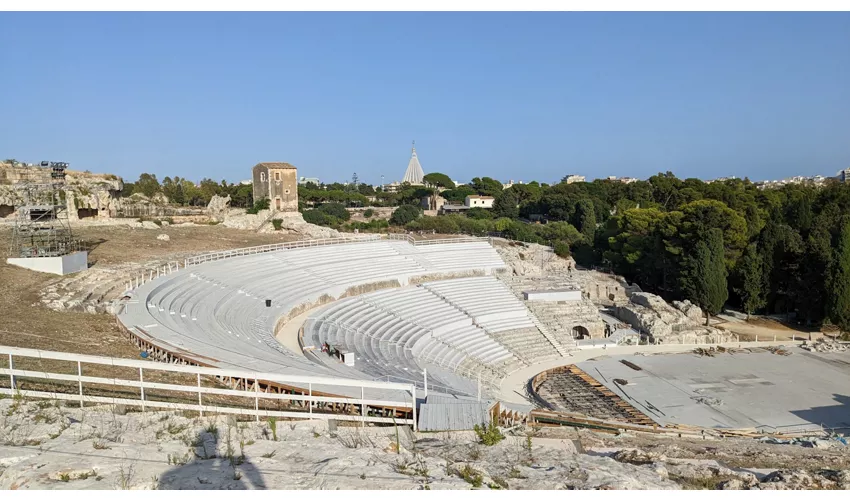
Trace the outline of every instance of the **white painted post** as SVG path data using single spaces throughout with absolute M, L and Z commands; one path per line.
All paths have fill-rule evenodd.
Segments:
M 362 385 L 361 388 L 361 427 L 365 427 L 366 416 L 365 393 L 365 389 Z
M 150 270 L 149 273 L 148 282 L 152 281 L 153 277 L 153 270 Z
M 160 278 L 160 269 L 158 266 L 157 271 L 157 276 L 155 277 Z
M 479 371 L 477 381 L 477 398 L 480 403 L 481 400 L 481 376 Z
M 143 369 L 141 366 L 139 369 L 141 396 L 141 407 L 143 413 L 145 410 L 145 395 L 144 386 Z
M 312 399 L 312 383 L 308 383 L 308 394 Z M 313 403 L 311 399 L 309 402 L 308 400 L 309 408 L 309 414 L 312 415 L 313 405 Z
M 77 362 L 78 372 L 78 376 L 79 402 L 81 410 L 84 406 L 83 399 L 83 389 L 81 377 L 82 377 L 81 362 L 79 361 Z
M 774 336 L 774 340 L 773 338 L 774 342 L 776 342 L 777 338 L 775 334 Z
M 756 335 L 755 340 L 756 344 L 759 340 L 758 339 L 758 335 Z
M 11 372 L 14 370 L 13 363 L 13 358 L 11 352 L 8 356 L 9 361 L 10 377 L 10 387 L 13 391 L 16 390 L 16 386 L 14 374 Z
M 426 399 L 428 396 L 428 385 L 427 372 L 427 368 L 423 368 L 424 384 L 424 395 Z
M 203 417 L 202 401 L 201 384 L 201 380 L 200 373 L 197 373 L 197 378 L 198 396 L 199 416 Z
M 255 412 L 256 420 L 258 423 L 260 419 L 259 412 L 259 404 L 258 406 L 259 398 L 259 383 L 257 379 L 255 379 L 255 385 L 254 383 L 255 391 Z
M 416 401 L 417 403 L 416 396 L 415 385 L 413 385 L 412 388 L 412 411 L 413 429 L 415 433 L 417 430 L 416 406 Z

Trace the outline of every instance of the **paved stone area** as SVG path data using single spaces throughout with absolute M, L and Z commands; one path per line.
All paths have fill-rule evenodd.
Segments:
M 763 426 L 779 430 L 803 427 L 850 427 L 850 355 L 843 353 L 810 353 L 792 346 L 790 356 L 780 356 L 760 349 L 732 354 L 720 353 L 712 357 L 689 353 L 649 355 L 610 355 L 578 363 L 579 367 L 631 404 L 659 423 L 680 423 L 709 427 L 749 428 Z M 640 367 L 639 372 L 620 361 L 626 360 Z M 628 380 L 625 386 L 615 383 L 614 379 Z

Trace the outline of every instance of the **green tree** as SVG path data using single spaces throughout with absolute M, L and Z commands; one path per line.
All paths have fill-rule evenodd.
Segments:
M 465 215 L 469 218 L 481 220 L 492 219 L 494 218 L 494 214 L 491 210 L 480 207 L 473 207 L 466 211 Z
M 411 205 L 402 205 L 393 212 L 390 219 L 390 224 L 398 226 L 403 226 L 419 218 L 421 211 L 417 206 Z
M 760 252 L 756 243 L 751 243 L 745 250 L 740 262 L 736 268 L 736 277 L 737 285 L 733 288 L 740 298 L 743 309 L 748 319 L 752 313 L 766 305 L 767 282 L 764 272 L 764 257 Z
M 439 194 L 448 201 L 457 204 L 462 204 L 467 196 L 477 194 L 473 188 L 469 186 L 463 185 L 464 186 L 459 186 L 454 189 L 446 190 Z
M 502 183 L 489 177 L 481 177 L 483 178 L 474 177 L 470 183 L 470 187 L 479 195 L 496 196 L 503 191 L 503 187 Z
M 425 175 L 422 179 L 428 184 L 447 189 L 455 189 L 455 183 L 451 180 L 449 176 L 445 174 L 437 172 L 433 172 Z
M 151 198 L 155 195 L 160 192 L 160 184 L 155 175 L 156 174 L 142 173 L 139 178 L 134 187 L 134 193 L 140 193 L 149 198 Z
M 343 204 L 339 203 L 325 203 L 316 209 L 325 214 L 333 217 L 339 221 L 348 221 L 350 218 L 350 214 Z
M 706 325 L 708 325 L 710 316 L 719 313 L 728 298 L 727 279 L 727 271 L 724 257 L 723 232 L 719 229 L 713 228 L 707 231 L 705 238 L 696 242 L 692 252 L 686 255 L 683 261 L 681 277 L 681 288 L 685 295 L 694 303 L 703 309 L 706 315 Z
M 576 209 L 577 217 L 577 224 L 576 226 L 583 235 L 589 244 L 593 243 L 597 225 L 595 209 L 593 204 L 588 199 L 583 199 L 578 202 Z
M 495 217 L 502 217 L 515 218 L 519 216 L 519 211 L 518 207 L 519 203 L 515 192 L 511 189 L 507 189 L 498 194 L 494 201 L 493 210 Z
M 829 319 L 842 330 L 844 337 L 850 330 L 850 221 L 843 225 L 839 237 L 838 245 L 835 251 L 835 256 L 829 278 L 828 311 Z

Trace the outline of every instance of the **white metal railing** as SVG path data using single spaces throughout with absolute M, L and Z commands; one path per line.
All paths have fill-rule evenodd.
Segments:
M 79 401 L 81 408 L 86 403 L 117 404 L 147 408 L 159 408 L 198 411 L 202 416 L 204 412 L 254 415 L 258 421 L 261 417 L 346 420 L 360 422 L 411 424 L 416 430 L 416 386 L 412 384 L 324 377 L 276 374 L 163 363 L 11 347 L 0 345 L 0 355 L 8 364 L 8 368 L 0 368 L 0 376 L 9 376 L 10 388 L 0 388 L 0 394 L 28 397 Z M 19 358 L 76 362 L 76 373 L 59 373 L 17 369 L 14 361 Z M 18 390 L 18 377 L 77 383 L 77 393 L 36 390 Z M 138 379 L 127 379 L 83 375 L 83 364 L 138 369 Z M 140 397 L 113 397 L 85 394 L 85 384 L 140 389 Z M 196 384 L 188 385 L 145 381 L 145 373 L 153 371 L 195 375 Z M 145 397 L 145 389 L 153 390 L 197 394 L 197 403 L 183 403 L 152 400 Z M 309 403 L 308 411 L 281 411 L 260 409 L 259 400 L 295 401 Z M 201 375 L 245 380 L 245 390 L 201 386 Z M 313 412 L 314 403 L 331 403 L 357 405 L 361 407 L 361 415 Z M 369 416 L 366 410 L 367 406 L 410 409 L 412 418 L 393 419 L 389 417 Z M 210 405 L 203 402 L 203 394 L 245 398 L 245 402 L 236 407 Z M 360 388 L 360 398 L 320 395 L 313 395 L 313 386 L 321 386 L 321 393 L 328 394 L 328 387 Z M 261 384 L 275 384 L 304 387 L 307 394 L 294 394 L 263 392 L 259 389 Z M 365 389 L 397 391 L 401 397 L 396 400 L 366 399 Z M 248 380 L 255 381 L 249 389 Z
M 489 239 L 480 237 L 470 236 L 466 236 L 454 238 L 446 238 L 427 240 L 417 240 L 408 234 L 391 234 L 386 235 L 388 240 L 406 241 L 415 246 L 424 246 L 442 244 L 476 242 L 489 241 Z
M 488 241 L 486 238 L 480 238 L 472 236 L 466 236 L 468 237 L 448 238 L 428 240 L 415 240 L 413 244 L 416 246 L 425 246 L 441 244 L 462 243 L 466 243 Z
M 358 237 L 350 237 L 330 238 L 307 240 L 301 240 L 292 242 L 278 243 L 207 253 L 187 258 L 184 261 L 184 267 L 200 264 L 206 262 L 246 255 L 264 253 L 287 249 L 305 248 L 322 246 L 355 243 L 376 241 L 380 239 L 380 235 L 365 235 Z
M 153 268 L 146 268 L 130 276 L 125 283 L 125 292 L 130 291 L 161 276 L 166 276 L 181 269 L 179 261 L 171 261 Z

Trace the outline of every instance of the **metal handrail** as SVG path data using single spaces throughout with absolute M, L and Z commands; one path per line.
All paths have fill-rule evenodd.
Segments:
M 276 416 L 292 418 L 327 418 L 382 423 L 400 422 L 415 425 L 416 388 L 414 384 L 326 377 L 281 374 L 174 364 L 12 347 L 0 345 L 0 354 L 8 358 L 8 368 L 0 368 L 0 374 L 10 377 L 10 388 L 0 388 L 0 394 L 78 401 L 81 407 L 86 403 L 121 404 L 144 407 L 192 410 L 214 413 L 254 414 L 258 421 L 261 416 Z M 414 409 L 414 419 L 398 419 L 370 416 L 364 411 L 360 416 L 317 413 L 312 412 L 313 402 L 351 404 L 362 406 L 387 406 Z M 76 373 L 59 373 L 15 368 L 15 358 L 27 358 L 76 362 Z M 22 390 L 17 387 L 17 377 L 22 377 L 76 383 L 79 390 L 75 393 L 46 390 Z M 83 375 L 82 363 L 114 367 L 138 368 L 139 379 L 128 379 Z M 197 376 L 197 384 L 162 383 L 145 381 L 144 371 L 156 371 L 188 374 Z M 169 402 L 146 399 L 145 389 L 198 394 L 198 404 Z M 310 402 L 310 412 L 278 411 L 259 409 L 259 399 Z M 124 391 L 121 397 L 111 397 L 84 395 L 84 384 L 140 389 L 140 397 L 128 396 Z M 225 379 L 239 379 L 253 382 L 252 387 L 246 383 L 244 389 L 225 389 L 214 387 L 203 387 L 200 382 L 202 375 Z M 203 404 L 202 394 L 231 396 L 248 399 L 242 407 L 225 407 Z M 267 392 L 260 391 L 260 383 L 306 385 L 308 395 Z M 400 400 L 366 399 L 365 389 L 378 389 L 398 391 L 407 395 Z M 361 397 L 347 397 L 327 395 L 327 386 L 361 388 Z M 313 395 L 314 386 L 322 386 L 321 395 Z

